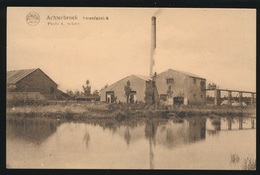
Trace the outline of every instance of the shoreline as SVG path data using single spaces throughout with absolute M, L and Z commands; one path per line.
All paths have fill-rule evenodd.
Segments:
M 219 117 L 245 117 L 256 118 L 256 108 L 249 106 L 245 107 L 215 106 L 182 106 L 178 107 L 152 106 L 147 106 L 143 104 L 139 105 L 135 104 L 117 104 L 95 103 L 74 103 L 70 104 L 65 104 L 43 105 L 13 107 L 6 107 L 6 117 L 22 117 L 31 118 L 40 117 L 58 119 L 72 120 L 76 121 L 96 119 L 115 119 L 118 121 L 133 119 L 154 118 L 168 119 L 173 118 L 177 118 L 198 116 Z

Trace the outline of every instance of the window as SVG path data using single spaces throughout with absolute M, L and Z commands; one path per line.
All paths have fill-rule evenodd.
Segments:
M 173 84 L 174 83 L 174 79 L 172 78 L 168 78 L 167 80 L 167 84 Z
M 50 89 L 50 93 L 53 94 L 54 92 L 54 87 L 51 87 Z
M 201 84 L 201 91 L 205 91 L 206 89 L 206 85 L 205 81 L 201 81 L 200 86 Z
M 194 84 L 196 84 L 196 78 L 194 78 L 193 81 Z
M 167 95 L 165 94 L 160 94 L 160 100 L 165 101 L 167 100 Z
M 193 97 L 196 98 L 196 94 L 193 94 Z

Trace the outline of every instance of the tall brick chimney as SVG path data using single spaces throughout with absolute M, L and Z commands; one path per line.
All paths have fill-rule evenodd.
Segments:
M 153 75 L 154 58 L 154 53 L 156 46 L 156 18 L 154 15 L 151 19 L 151 49 L 150 64 L 150 77 L 154 76 Z

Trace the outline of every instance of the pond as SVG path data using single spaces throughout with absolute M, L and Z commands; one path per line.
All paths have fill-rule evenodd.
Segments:
M 256 160 L 256 118 L 247 118 L 189 117 L 183 119 L 155 120 L 132 121 L 118 122 L 114 120 L 100 120 L 85 122 L 62 122 L 58 120 L 50 119 L 28 119 L 7 119 L 6 142 L 6 158 L 7 168 L 43 168 L 104 169 L 196 169 L 231 170 L 244 169 L 246 158 Z

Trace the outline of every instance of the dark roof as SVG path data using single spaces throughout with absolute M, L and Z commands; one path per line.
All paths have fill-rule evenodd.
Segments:
M 37 70 L 40 70 L 42 72 L 52 81 L 57 85 L 58 84 L 54 82 L 49 76 L 45 74 L 41 69 L 37 68 L 38 69 L 27 69 L 19 70 L 7 71 L 7 83 L 10 84 L 15 84 L 19 81 L 27 76 Z
M 11 84 L 15 84 L 16 83 L 22 79 L 36 70 L 37 69 L 26 69 L 24 70 L 18 70 L 8 71 L 7 74 L 7 82 Z

